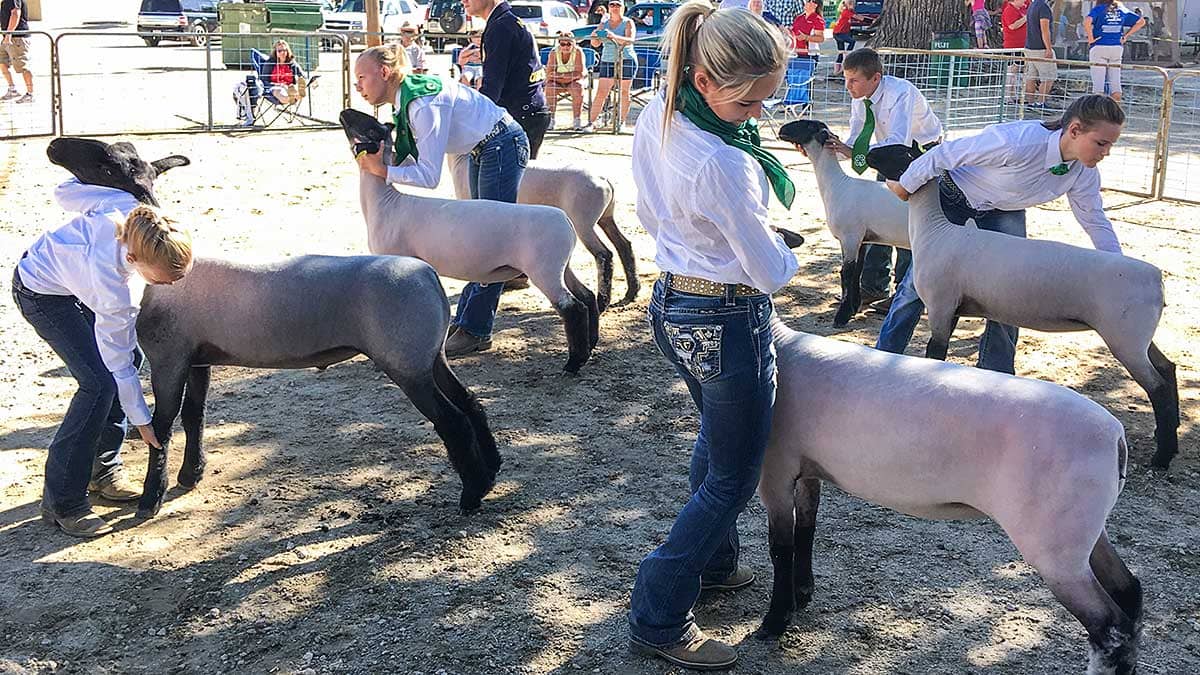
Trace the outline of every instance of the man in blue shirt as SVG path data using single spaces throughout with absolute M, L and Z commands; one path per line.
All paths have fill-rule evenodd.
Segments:
M 532 36 L 523 23 L 511 10 L 510 5 L 502 0 L 463 0 L 465 10 L 471 15 L 485 19 L 486 23 L 482 36 L 483 73 L 479 91 L 505 109 L 526 132 L 529 140 L 531 158 L 536 158 L 545 133 L 549 126 L 550 116 L 543 90 L 545 71 Z
M 1027 59 L 1055 59 L 1051 29 L 1053 14 L 1047 0 L 1033 0 L 1027 13 L 1027 33 L 1024 53 Z M 1044 111 L 1046 107 L 1046 99 L 1057 76 L 1057 66 L 1054 62 L 1026 60 L 1026 99 L 1030 108 L 1037 111 Z M 1037 87 L 1037 98 L 1032 97 Z

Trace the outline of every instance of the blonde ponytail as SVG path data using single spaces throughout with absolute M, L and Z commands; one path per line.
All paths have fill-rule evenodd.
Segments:
M 412 65 L 409 61 L 406 51 L 400 43 L 389 43 L 368 48 L 359 55 L 358 60 L 366 59 L 378 66 L 390 68 L 390 74 L 388 80 L 389 84 L 396 86 L 412 71 Z
M 704 0 L 692 0 L 678 8 L 670 17 L 662 52 L 668 64 L 664 132 L 666 136 L 678 92 L 690 74 L 688 67 L 702 67 L 727 95 L 722 100 L 733 100 L 741 97 L 762 78 L 785 69 L 791 53 L 791 43 L 783 32 L 752 12 L 741 8 L 716 10 Z
M 165 217 L 155 207 L 140 205 L 131 211 L 125 221 L 117 226 L 117 239 L 126 245 L 130 253 L 140 262 L 160 267 L 177 276 L 182 276 L 192 261 L 192 239 L 188 231 L 175 227 L 174 221 Z

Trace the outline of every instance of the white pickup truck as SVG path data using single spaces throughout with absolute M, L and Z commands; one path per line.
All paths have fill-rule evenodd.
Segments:
M 322 32 L 342 34 L 352 44 L 365 44 L 366 24 L 365 0 L 345 0 L 335 10 L 323 12 L 324 20 Z M 392 36 L 399 33 L 401 26 L 407 23 L 423 31 L 425 20 L 425 8 L 414 0 L 379 0 L 381 31 Z

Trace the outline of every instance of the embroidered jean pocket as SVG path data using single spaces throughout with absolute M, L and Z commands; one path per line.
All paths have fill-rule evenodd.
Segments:
M 724 325 L 676 324 L 663 321 L 663 328 L 669 343 L 680 364 L 700 382 L 707 382 L 721 375 L 721 350 Z
M 518 165 L 522 168 L 526 168 L 530 158 L 530 146 L 528 141 L 522 142 L 520 138 L 517 138 L 512 141 L 514 142 Z

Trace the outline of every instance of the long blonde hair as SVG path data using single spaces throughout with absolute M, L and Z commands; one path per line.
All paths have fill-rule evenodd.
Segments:
M 669 121 L 676 109 L 676 96 L 686 77 L 691 76 L 688 67 L 701 67 L 730 95 L 723 100 L 733 100 L 743 96 L 760 79 L 778 72 L 786 67 L 792 46 L 784 33 L 750 11 L 741 8 L 716 10 L 704 0 L 691 0 L 674 11 L 670 19 L 662 51 L 668 63 L 664 133 L 670 128 Z
M 400 43 L 392 43 L 368 48 L 359 55 L 358 60 L 368 59 L 377 66 L 390 68 L 390 75 L 387 80 L 391 84 L 398 86 L 405 76 L 412 72 L 412 65 L 409 61 L 405 48 Z
M 129 213 L 124 223 L 118 223 L 116 230 L 117 239 L 127 247 L 130 253 L 140 262 L 159 267 L 169 271 L 176 276 L 182 276 L 192 261 L 192 238 L 188 231 L 175 226 L 175 221 L 166 217 L 156 208 L 146 205 L 139 205 Z

